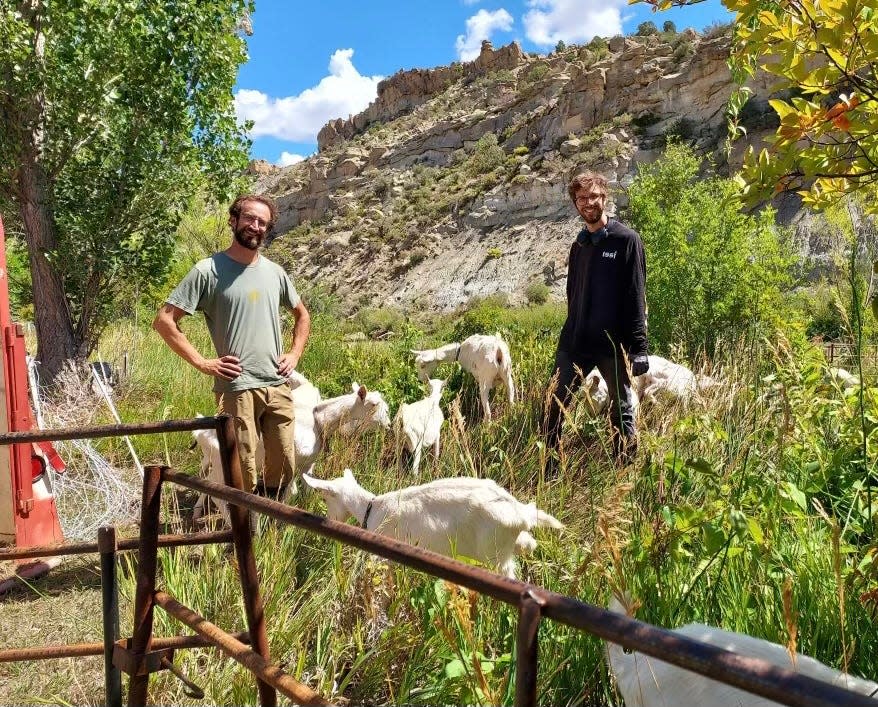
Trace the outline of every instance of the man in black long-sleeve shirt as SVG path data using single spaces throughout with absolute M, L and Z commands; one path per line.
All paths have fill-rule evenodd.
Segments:
M 648 370 L 645 300 L 645 258 L 641 238 L 635 231 L 608 217 L 604 210 L 608 193 L 606 177 L 588 171 L 573 178 L 567 190 L 585 224 L 570 250 L 567 280 L 568 315 L 560 335 L 555 361 L 556 386 L 548 402 L 544 424 L 547 447 L 556 451 L 561 437 L 562 411 L 591 369 L 597 367 L 609 387 L 614 455 L 621 462 L 630 461 L 636 450 L 636 430 L 632 388 L 625 356 L 630 362 L 632 375 L 640 375 Z M 559 466 L 551 456 L 547 473 L 552 476 Z

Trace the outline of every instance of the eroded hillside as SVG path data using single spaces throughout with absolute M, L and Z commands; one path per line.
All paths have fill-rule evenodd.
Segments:
M 512 303 L 524 302 L 529 284 L 543 281 L 555 296 L 563 296 L 567 247 L 578 226 L 564 187 L 572 174 L 588 167 L 606 173 L 614 184 L 617 207 L 624 207 L 624 189 L 636 172 L 637 163 L 654 161 L 671 135 L 693 142 L 705 153 L 714 153 L 726 134 L 724 110 L 733 85 L 727 64 L 729 40 L 725 35 L 704 36 L 690 31 L 600 40 L 544 56 L 527 55 L 514 43 L 495 51 L 487 41 L 475 62 L 401 72 L 380 83 L 377 100 L 359 115 L 329 122 L 319 133 L 319 154 L 282 170 L 263 163 L 252 166 L 259 175 L 257 188 L 277 198 L 282 213 L 270 251 L 300 279 L 323 284 L 351 309 L 366 305 L 437 310 L 449 310 L 475 297 L 504 292 Z M 764 86 L 757 86 L 746 112 L 751 141 L 772 122 Z

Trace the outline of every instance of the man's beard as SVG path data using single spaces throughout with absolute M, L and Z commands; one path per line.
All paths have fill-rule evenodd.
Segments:
M 581 214 L 586 223 L 590 225 L 594 225 L 600 223 L 603 218 L 604 214 L 601 209 L 597 209 L 592 212 L 586 212 L 596 214 L 596 216 L 586 216 L 585 214 Z
M 264 234 L 248 234 L 246 227 L 242 228 L 238 228 L 234 230 L 234 237 L 237 243 L 250 250 L 257 250 L 262 244 L 265 238 Z

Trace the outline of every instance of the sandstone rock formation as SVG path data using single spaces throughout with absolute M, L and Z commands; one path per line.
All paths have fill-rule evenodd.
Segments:
M 404 70 L 379 83 L 377 98 L 362 114 L 329 122 L 319 133 L 319 153 L 299 164 L 261 175 L 256 187 L 277 197 L 281 213 L 271 250 L 298 276 L 331 288 L 352 308 L 368 304 L 450 310 L 473 297 L 505 292 L 513 302 L 522 301 L 527 283 L 543 278 L 556 296 L 563 297 L 565 255 L 578 223 L 566 194 L 566 182 L 578 169 L 593 168 L 606 172 L 616 187 L 616 202 L 625 207 L 625 189 L 640 163 L 656 159 L 669 133 L 694 142 L 705 153 L 713 151 L 726 133 L 724 107 L 733 87 L 727 63 L 728 37 L 703 38 L 689 29 L 668 43 L 654 37 L 616 37 L 606 46 L 573 47 L 547 57 L 525 55 L 515 43 L 495 50 L 487 41 L 475 61 L 431 69 Z M 766 85 L 756 81 L 750 119 L 752 126 L 771 127 Z

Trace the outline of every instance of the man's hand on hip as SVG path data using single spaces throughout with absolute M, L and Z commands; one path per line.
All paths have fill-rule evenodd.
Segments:
M 299 359 L 298 355 L 290 352 L 279 355 L 277 368 L 279 374 L 284 377 L 288 377 L 291 372 L 295 369 Z
M 640 355 L 634 357 L 631 362 L 631 369 L 632 375 L 636 377 L 645 373 L 649 370 L 649 361 L 647 355 Z
M 231 355 L 227 355 L 214 359 L 205 359 L 203 363 L 198 367 L 200 371 L 208 375 L 229 380 L 233 380 L 239 376 L 243 370 L 240 364 L 238 357 Z

